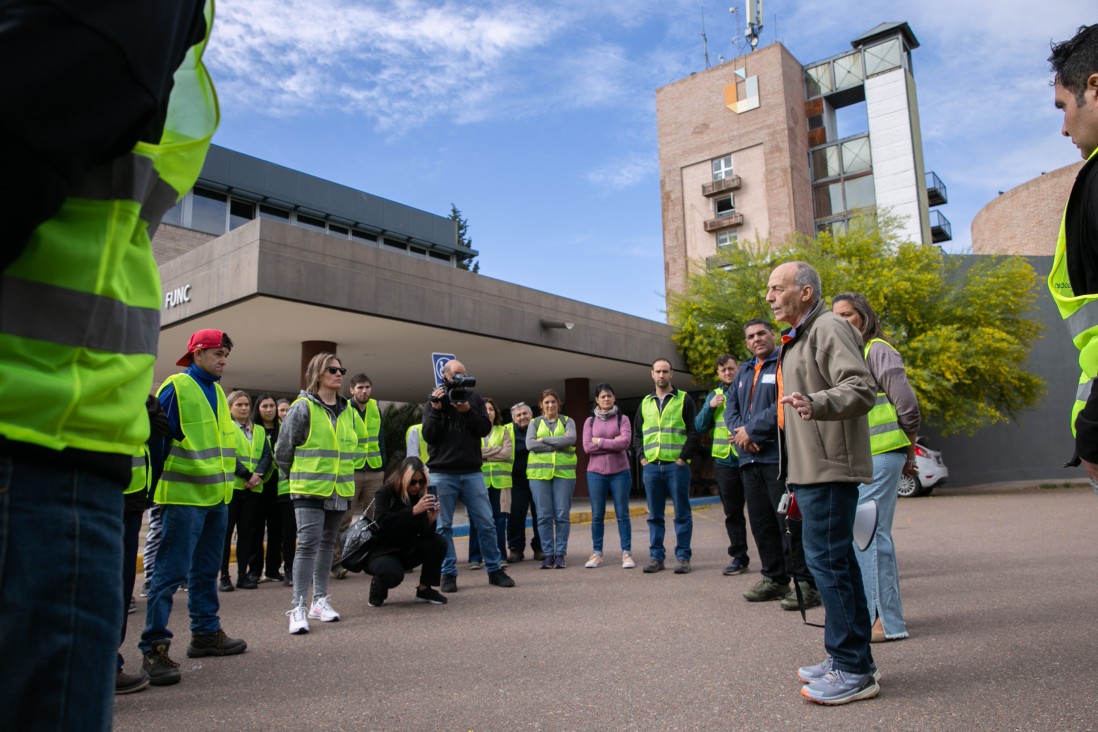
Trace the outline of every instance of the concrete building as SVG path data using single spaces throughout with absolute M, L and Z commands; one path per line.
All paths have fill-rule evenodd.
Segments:
M 216 146 L 211 151 L 194 191 L 170 212 L 152 240 L 165 292 L 156 382 L 178 369 L 174 364 L 192 331 L 209 326 L 227 331 L 236 342 L 223 381 L 229 387 L 296 395 L 305 363 L 317 352 L 336 351 L 350 371 L 370 374 L 379 400 L 422 403 L 433 387 L 432 352 L 455 354 L 479 380 L 478 393 L 494 396 L 502 407 L 520 401 L 534 402 L 542 388 L 554 387 L 565 396 L 567 414 L 583 417 L 588 413 L 593 384 L 612 382 L 621 398 L 638 398 L 651 391 L 650 362 L 659 356 L 671 358 L 676 369 L 685 366 L 671 339 L 669 326 L 457 269 L 457 261 L 477 254 L 458 245 L 454 221 Z
M 805 66 L 777 43 L 660 88 L 656 93 L 664 235 L 665 278 L 668 292 L 684 290 L 688 268 L 700 262 L 719 266 L 721 248 L 768 238 L 776 243 L 796 233 L 812 236 L 817 231 L 842 225 L 862 209 L 882 207 L 905 219 L 904 237 L 922 244 L 950 240 L 949 222 L 929 208 L 947 202 L 946 189 L 934 173 L 925 173 L 911 53 L 919 44 L 907 23 L 884 23 L 851 41 L 852 50 Z

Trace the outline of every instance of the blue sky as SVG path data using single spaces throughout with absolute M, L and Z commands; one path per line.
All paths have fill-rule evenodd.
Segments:
M 207 59 L 221 100 L 222 122 L 215 143 L 443 216 L 454 203 L 468 219 L 473 246 L 481 252 L 481 274 L 656 320 L 665 320 L 655 89 L 705 68 L 701 36 L 703 18 L 712 65 L 743 53 L 744 4 L 706 0 L 563 0 L 468 2 L 329 0 L 221 0 Z M 968 250 L 970 220 L 997 193 L 1078 159 L 1078 152 L 1060 133 L 1046 62 L 1050 40 L 1068 39 L 1082 22 L 1094 22 L 1092 0 L 997 0 L 923 0 L 898 13 L 895 2 L 839 0 L 830 3 L 767 0 L 760 46 L 779 41 L 805 64 L 849 49 L 849 41 L 881 22 L 907 20 L 921 44 L 913 53 L 927 169 L 936 171 L 948 187 L 950 202 L 940 210 L 954 225 L 950 251 Z

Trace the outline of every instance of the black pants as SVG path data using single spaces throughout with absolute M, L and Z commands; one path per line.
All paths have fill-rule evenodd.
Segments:
M 292 571 L 296 549 L 297 523 L 293 503 L 288 494 L 277 498 L 277 504 L 280 515 L 281 543 L 280 547 L 282 560 L 287 575 L 292 575 Z
M 254 576 L 259 576 L 264 573 L 269 577 L 277 577 L 282 562 L 281 529 L 281 514 L 277 499 L 277 477 L 264 483 L 260 498 L 255 529 L 253 533 L 251 550 L 249 554 L 248 572 Z M 266 549 L 264 553 L 264 538 L 266 534 Z
M 258 492 L 243 489 L 233 491 L 232 499 L 228 505 L 228 512 L 221 567 L 221 575 L 226 578 L 229 574 L 229 560 L 234 528 L 237 535 L 237 554 L 238 580 L 248 573 L 248 563 L 254 542 L 253 537 L 257 526 L 261 497 Z
M 140 532 L 144 513 L 143 511 L 126 511 L 123 515 L 123 575 L 122 580 L 123 612 L 121 622 L 120 645 L 125 642 L 128 620 L 128 612 L 136 578 L 136 561 L 138 550 Z M 123 659 L 119 652 L 118 659 L 118 669 L 123 667 Z
M 536 510 L 532 498 L 528 479 L 523 475 L 514 475 L 511 493 L 511 509 L 507 524 L 507 547 L 512 550 L 523 552 L 526 546 L 525 523 L 527 512 L 532 516 L 533 527 L 533 537 L 529 545 L 535 553 L 543 550 L 537 526 L 537 519 Z
M 367 572 L 373 576 L 374 582 L 381 585 L 386 591 L 397 586 L 403 581 L 406 571 L 422 565 L 419 583 L 428 587 L 437 587 L 441 580 L 441 565 L 447 549 L 447 542 L 438 533 L 420 537 L 418 542 L 398 554 L 387 554 L 372 558 L 367 565 Z
M 801 522 L 792 520 L 787 522 L 784 516 L 777 513 L 778 504 L 785 489 L 784 482 L 779 479 L 779 465 L 754 463 L 740 467 L 740 471 L 751 528 L 759 555 L 762 574 L 782 584 L 788 583 L 790 576 L 802 581 L 814 582 L 805 564 L 801 538 Z
M 744 513 L 745 501 L 744 488 L 739 468 L 716 463 L 714 467 L 716 480 L 725 518 L 725 528 L 729 539 L 728 556 L 748 562 L 747 527 Z

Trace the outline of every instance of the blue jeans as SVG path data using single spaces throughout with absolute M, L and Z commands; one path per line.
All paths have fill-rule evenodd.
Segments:
M 453 515 L 458 498 L 465 505 L 471 525 L 476 527 L 485 568 L 489 573 L 499 570 L 501 556 L 486 487 L 481 471 L 464 473 L 432 473 L 432 481 L 438 488 L 438 497 L 440 508 L 436 532 L 447 541 L 447 550 L 442 566 L 442 575 L 456 575 L 456 553 L 453 543 Z
M 491 508 L 493 520 L 496 530 L 498 546 L 502 557 L 506 552 L 507 528 L 508 515 L 502 512 L 501 507 L 502 489 L 488 488 L 487 492 Z M 480 562 L 484 559 L 480 550 L 479 537 L 475 525 L 471 525 L 469 533 L 469 563 Z
M 873 666 L 869 643 L 871 625 L 853 542 L 853 525 L 858 499 L 858 484 L 841 482 L 804 485 L 791 485 L 803 518 L 802 540 L 806 563 L 814 579 L 826 612 L 824 635 L 825 650 L 834 660 L 835 667 L 842 671 L 861 674 L 868 673 Z
M 674 523 L 676 538 L 675 556 L 679 561 L 691 559 L 692 518 L 689 496 L 691 475 L 689 466 L 672 463 L 658 464 L 650 463 L 642 467 L 642 476 L 647 498 L 649 515 L 650 559 L 663 562 L 665 558 L 664 538 L 665 534 L 665 522 L 664 518 L 667 498 L 671 498 L 674 510 Z
M 608 475 L 587 471 L 587 483 L 592 509 L 592 521 L 591 525 L 593 552 L 602 555 L 603 548 L 605 512 L 607 492 L 611 492 L 616 516 L 622 552 L 631 552 L 631 524 L 629 510 L 629 496 L 631 484 L 629 469 L 617 473 Z
M 156 641 L 173 638 L 168 626 L 173 603 L 173 595 L 184 580 L 188 583 L 188 608 L 191 620 L 190 627 L 192 635 L 209 635 L 221 630 L 217 587 L 227 516 L 227 506 L 223 503 L 209 507 L 166 505 L 162 507 L 162 536 L 147 602 L 146 624 L 139 645 L 142 652 L 148 652 Z
M 899 639 L 908 637 L 899 590 L 898 566 L 891 531 L 898 495 L 899 479 L 907 458 L 906 452 L 889 452 L 873 456 L 873 483 L 859 486 L 859 503 L 876 500 L 878 515 L 877 529 L 873 540 L 864 552 L 855 548 L 867 601 L 871 625 L 879 616 L 887 639 Z
M 562 557 L 567 556 L 567 545 L 570 532 L 570 513 L 572 497 L 575 487 L 575 478 L 554 477 L 550 480 L 529 480 L 531 491 L 536 507 L 539 534 L 545 554 Z
M 122 615 L 123 485 L 75 467 L 0 456 L 0 654 L 7 666 L 0 689 L 0 704 L 7 729 L 111 729 L 117 652 Z

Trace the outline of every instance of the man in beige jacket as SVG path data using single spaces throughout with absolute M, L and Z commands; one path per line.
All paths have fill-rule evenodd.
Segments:
M 827 656 L 823 662 L 799 669 L 803 696 L 816 703 L 837 705 L 878 695 L 877 674 L 870 651 L 870 621 L 853 543 L 853 524 L 858 501 L 858 486 L 873 479 L 867 415 L 877 398 L 862 356 L 861 337 L 851 325 L 831 312 L 822 302 L 820 278 L 816 270 L 803 261 L 778 265 L 769 278 L 766 297 L 776 320 L 793 326 L 784 332 L 777 374 L 783 474 L 803 517 L 802 540 L 806 563 L 815 580 L 826 611 L 824 643 Z

